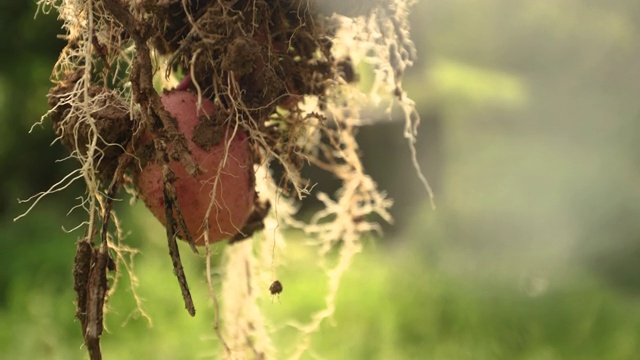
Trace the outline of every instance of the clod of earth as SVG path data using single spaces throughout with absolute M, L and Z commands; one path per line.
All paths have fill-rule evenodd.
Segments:
M 175 176 L 173 184 L 180 208 L 188 230 L 197 245 L 205 245 L 205 219 L 208 219 L 208 234 L 209 242 L 216 242 L 237 234 L 244 225 L 253 209 L 255 197 L 253 163 L 249 140 L 244 132 L 216 119 L 215 105 L 203 97 L 201 107 L 198 109 L 198 96 L 192 92 L 174 90 L 161 95 L 162 105 L 176 119 L 178 131 L 186 137 L 192 158 L 199 166 L 203 173 L 191 176 L 179 160 L 171 158 L 169 165 Z M 166 226 L 165 208 L 163 192 L 163 172 L 161 159 L 142 159 L 141 170 L 136 177 L 136 185 L 144 202 L 158 220 Z M 143 135 L 141 142 L 142 147 L 154 146 L 150 136 Z M 173 149 L 171 143 L 167 141 L 167 150 L 171 156 Z M 179 232 L 180 238 L 185 239 L 185 235 Z

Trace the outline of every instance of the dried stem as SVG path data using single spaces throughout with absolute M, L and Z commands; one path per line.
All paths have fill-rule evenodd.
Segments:
M 168 165 L 163 165 L 163 189 L 165 208 L 166 224 L 165 224 L 170 256 L 173 264 L 174 272 L 178 280 L 185 305 L 185 307 L 191 316 L 195 316 L 195 309 L 181 261 L 180 256 L 179 249 L 176 242 L 178 230 L 177 224 L 173 214 L 179 207 L 174 189 L 172 184 L 175 180 L 175 175 Z

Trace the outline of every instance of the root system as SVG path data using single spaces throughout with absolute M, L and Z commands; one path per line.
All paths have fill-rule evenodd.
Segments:
M 179 236 L 193 244 L 181 214 L 168 163 L 178 159 L 192 176 L 203 170 L 192 160 L 185 136 L 177 130 L 176 121 L 163 107 L 159 97 L 163 86 L 189 90 L 216 104 L 215 116 L 203 118 L 192 140 L 205 151 L 223 141 L 222 126 L 245 132 L 251 142 L 258 193 L 253 215 L 230 241 L 235 244 L 228 246 L 221 307 L 211 280 L 209 240 L 205 237 L 209 287 L 212 300 L 222 321 L 222 331 L 216 324 L 216 332 L 228 358 L 273 358 L 275 354 L 257 299 L 282 292 L 282 284 L 275 280 L 274 262 L 283 238 L 279 231 L 286 225 L 301 228 L 314 240 L 320 254 L 325 257 L 331 249 L 340 249 L 336 265 L 326 269 L 329 283 L 325 310 L 311 316 L 308 325 L 299 326 L 301 338 L 292 349 L 281 350 L 296 359 L 308 349 L 309 338 L 332 313 L 340 279 L 361 247 L 361 234 L 380 230 L 370 214 L 391 222 L 388 212 L 391 202 L 362 168 L 354 133 L 361 124 L 360 109 L 366 103 L 398 103 L 406 113 L 406 136 L 412 148 L 419 120 L 412 101 L 405 95 L 401 82 L 405 68 L 412 64 L 416 52 L 409 38 L 408 11 L 411 1 L 399 0 L 355 1 L 352 8 L 347 1 L 277 0 L 39 0 L 43 13 L 55 8 L 65 25 L 67 45 L 53 71 L 54 85 L 49 93 L 50 117 L 59 139 L 80 163 L 78 172 L 88 188 L 81 204 L 89 214 L 82 238 L 78 243 L 75 270 L 78 316 L 91 359 L 100 359 L 99 339 L 102 332 L 103 311 L 110 289 L 106 275 L 112 258 L 121 261 L 118 245 L 108 243 L 107 225 L 112 218 L 111 201 L 118 196 L 118 189 L 131 183 L 143 161 L 157 161 L 164 165 L 167 236 L 174 268 L 189 312 L 196 314 L 174 240 Z M 306 165 L 321 167 L 342 181 L 342 188 L 337 194 L 316 194 L 326 207 L 304 225 L 293 219 L 295 199 L 309 195 L 314 179 L 303 179 L 299 171 Z M 363 69 L 374 85 L 371 91 L 364 94 L 357 84 Z M 275 161 L 284 171 L 281 178 L 275 178 L 269 167 Z M 140 136 L 149 132 L 154 140 L 141 147 Z

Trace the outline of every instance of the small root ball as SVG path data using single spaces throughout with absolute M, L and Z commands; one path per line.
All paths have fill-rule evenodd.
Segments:
M 201 109 L 197 107 L 198 96 L 190 91 L 173 91 L 161 95 L 162 105 L 176 119 L 178 131 L 184 135 L 187 140 L 191 157 L 204 173 L 193 176 L 189 175 L 183 164 L 170 154 L 175 150 L 169 143 L 167 149 L 171 159 L 169 165 L 175 175 L 175 180 L 172 184 L 188 230 L 197 245 L 204 245 L 205 216 L 211 205 L 208 221 L 210 242 L 216 242 L 237 234 L 244 225 L 253 209 L 255 196 L 253 164 L 249 141 L 245 133 L 238 129 L 234 132 L 233 127 L 216 122 L 215 109 L 214 104 L 203 98 Z M 137 174 L 136 185 L 145 204 L 162 223 L 166 225 L 163 185 L 163 161 L 156 156 L 142 164 L 142 170 Z M 150 134 L 141 140 L 142 147 L 152 146 Z M 182 240 L 186 238 L 181 234 Z

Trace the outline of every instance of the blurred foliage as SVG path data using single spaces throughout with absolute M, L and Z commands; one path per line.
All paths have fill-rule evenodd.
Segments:
M 30 136 L 26 134 L 33 125 L 47 110 L 46 94 L 51 83 L 49 79 L 53 65 L 64 43 L 55 37 L 56 33 L 60 33 L 60 24 L 56 22 L 54 16 L 40 16 L 34 22 L 35 5 L 29 2 L 2 1 L 0 9 L 0 168 L 11 169 L 11 176 L 0 176 L 0 215 L 8 215 L 8 206 L 15 212 L 16 195 L 26 197 L 51 185 L 51 180 L 66 174 L 71 167 L 62 167 L 54 161 L 66 156 L 61 146 L 49 147 L 53 138 L 53 132 L 50 126 L 35 127 Z
M 640 75 L 636 65 L 640 59 L 640 44 L 637 40 L 640 6 L 632 1 L 508 1 L 494 0 L 479 2 L 455 0 L 430 2 L 415 9 L 414 23 L 426 23 L 422 31 L 413 31 L 420 45 L 420 62 L 410 75 L 410 94 L 426 109 L 436 109 L 443 116 L 441 158 L 444 163 L 437 212 L 439 233 L 434 236 L 424 228 L 423 238 L 442 245 L 437 249 L 425 244 L 425 250 L 436 251 L 443 267 L 464 276 L 496 278 L 516 278 L 538 273 L 552 283 L 588 272 L 604 283 L 630 295 L 640 292 L 640 242 L 636 219 L 640 216 L 640 171 L 638 107 L 636 98 L 640 92 Z
M 73 256 L 73 247 L 65 247 L 61 226 L 73 227 L 79 223 L 79 218 L 64 216 L 75 203 L 81 188 L 72 186 L 65 194 L 55 194 L 35 210 L 32 216 L 21 222 L 13 223 L 12 219 L 28 208 L 17 203 L 18 198 L 24 199 L 46 189 L 67 174 L 76 165 L 69 161 L 61 163 L 55 161 L 68 155 L 60 144 L 50 145 L 54 137 L 53 131 L 49 125 L 31 127 L 48 109 L 45 95 L 50 85 L 49 75 L 63 44 L 55 36 L 60 27 L 54 16 L 40 16 L 34 22 L 35 4 L 23 1 L 3 1 L 0 5 L 0 169 L 4 169 L 0 181 L 0 244 L 4 250 L 0 252 L 0 262 L 4 265 L 0 275 L 0 306 L 15 300 L 10 297 L 18 290 L 47 285 L 59 288 L 68 287 L 67 278 L 59 279 L 60 275 L 70 274 L 71 265 L 68 260 Z
M 434 89 L 431 93 L 435 96 L 444 95 L 452 104 L 463 103 L 474 106 L 499 106 L 515 108 L 519 108 L 523 106 L 528 97 L 521 78 L 506 73 L 484 69 L 444 59 L 433 61 L 429 71 L 431 75 L 430 86 Z M 429 101 L 435 101 L 431 97 Z
M 409 162 L 400 124 L 382 123 L 360 131 L 365 165 L 404 210 L 390 241 L 372 240 L 345 280 L 339 297 L 334 321 L 313 338 L 313 350 L 327 359 L 632 359 L 640 356 L 637 335 L 640 330 L 640 310 L 636 307 L 640 292 L 640 151 L 640 113 L 636 99 L 640 91 L 640 3 L 632 1 L 558 0 L 532 1 L 488 0 L 436 0 L 419 2 L 413 11 L 413 38 L 419 48 L 419 62 L 406 76 L 409 95 L 417 100 L 424 121 L 419 153 L 430 180 L 436 183 L 436 211 L 429 209 Z M 53 15 L 34 17 L 34 3 L 5 1 L 0 4 L 0 122 L 0 212 L 0 359 L 79 359 L 85 357 L 78 324 L 74 320 L 71 267 L 77 233 L 64 233 L 82 220 L 67 213 L 83 190 L 76 186 L 42 201 L 28 218 L 13 223 L 12 219 L 27 208 L 15 201 L 46 189 L 67 174 L 75 163 L 54 161 L 66 156 L 47 123 L 28 134 L 30 127 L 47 109 L 48 78 L 62 43 L 54 37 L 61 30 Z M 121 278 L 120 289 L 111 300 L 103 351 L 107 358 L 191 359 L 214 354 L 216 347 L 205 286 L 197 286 L 203 270 L 202 259 L 183 251 L 199 315 L 192 319 L 185 313 L 166 253 L 163 231 L 140 203 L 133 207 L 121 202 L 118 209 L 130 245 L 138 248 L 135 271 L 140 280 L 138 291 L 153 322 L 153 327 L 137 312 L 126 274 Z M 287 344 L 297 335 L 290 323 L 303 320 L 322 305 L 324 273 L 307 265 L 313 255 L 293 241 L 287 250 L 290 259 L 278 271 L 286 290 L 264 307 L 273 321 L 276 342 Z

